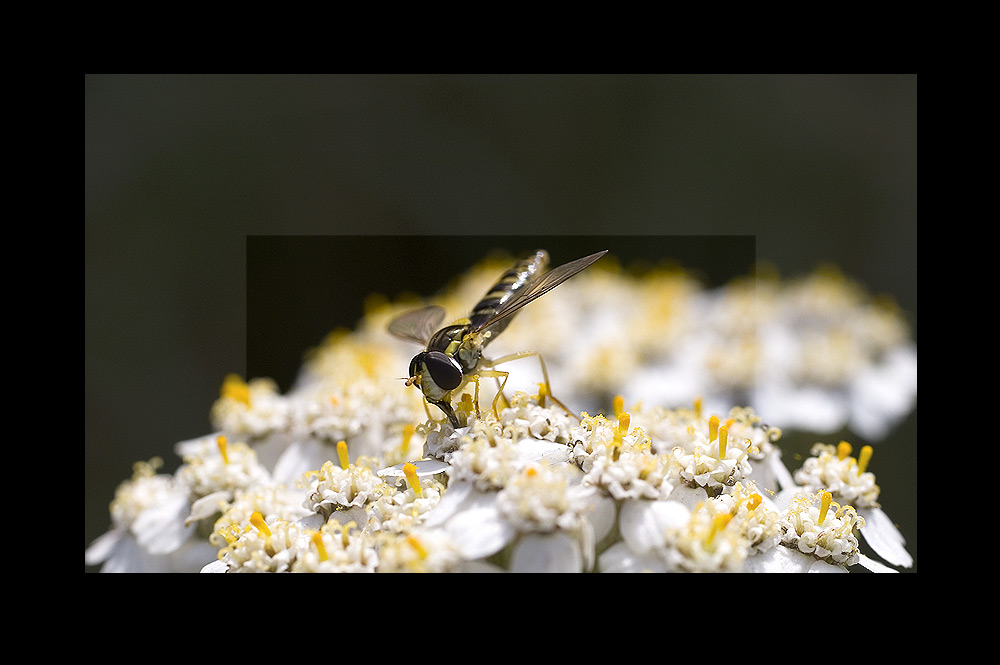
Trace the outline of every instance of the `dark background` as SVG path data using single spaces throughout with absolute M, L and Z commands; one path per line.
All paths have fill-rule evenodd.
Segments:
M 874 292 L 893 296 L 917 328 L 917 76 L 894 75 L 478 75 L 474 76 L 372 75 L 91 75 L 85 79 L 85 545 L 109 527 L 108 504 L 135 461 L 160 454 L 174 470 L 173 443 L 210 432 L 209 409 L 227 372 L 247 373 L 292 376 L 304 351 L 288 330 L 320 342 L 314 326 L 354 325 L 367 293 L 432 292 L 480 258 L 465 236 L 554 236 L 544 245 L 523 237 L 509 249 L 546 247 L 557 264 L 600 249 L 583 236 L 622 237 L 621 247 L 645 247 L 653 236 L 751 237 L 756 254 L 790 277 L 831 262 Z M 883 489 L 883 504 L 916 551 L 916 411 L 877 450 L 872 466 Z M 344 236 L 325 270 L 276 258 L 247 272 L 256 236 Z M 275 308 L 276 333 L 248 330 L 248 293 L 312 282 L 320 284 L 325 300 L 285 301 Z M 741 274 L 745 257 L 721 253 L 694 267 Z M 261 366 L 274 339 L 287 355 Z

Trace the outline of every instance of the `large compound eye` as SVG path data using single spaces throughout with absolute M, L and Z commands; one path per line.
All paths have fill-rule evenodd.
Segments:
M 429 351 L 424 354 L 423 362 L 437 386 L 444 390 L 452 390 L 458 387 L 461 382 L 463 374 L 461 368 L 455 360 L 447 354 L 437 351 Z

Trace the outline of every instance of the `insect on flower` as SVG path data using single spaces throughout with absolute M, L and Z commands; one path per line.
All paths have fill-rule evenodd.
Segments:
M 492 405 L 494 413 L 509 373 L 493 369 L 498 364 L 533 355 L 539 357 L 547 394 L 551 396 L 547 371 L 540 355 L 533 351 L 523 351 L 488 360 L 482 356 L 485 346 L 499 335 L 511 321 L 511 317 L 523 307 L 589 266 L 606 254 L 607 249 L 572 261 L 546 272 L 550 257 L 545 250 L 539 250 L 504 273 L 468 316 L 444 327 L 439 327 L 445 315 L 444 308 L 434 305 L 400 315 L 389 323 L 389 332 L 398 337 L 425 345 L 425 350 L 415 355 L 411 361 L 406 385 L 419 385 L 427 402 L 436 405 L 447 417 L 454 428 L 461 426 L 450 401 L 470 380 L 476 383 L 476 408 L 478 414 L 478 390 L 480 377 L 494 377 L 502 380 Z

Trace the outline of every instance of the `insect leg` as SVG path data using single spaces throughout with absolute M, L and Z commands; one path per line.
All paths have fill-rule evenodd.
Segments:
M 539 394 L 539 405 L 544 406 L 546 394 L 554 402 L 570 415 L 578 419 L 580 418 L 552 394 L 551 386 L 546 366 L 542 355 L 536 351 L 522 351 L 509 354 L 487 361 L 484 358 L 484 363 L 492 366 L 531 356 L 537 357 L 539 361 L 544 381 L 543 387 Z
M 499 415 L 497 407 L 497 403 L 503 394 L 503 388 L 509 376 L 508 372 L 498 370 L 482 369 L 477 372 L 476 379 L 477 391 L 476 398 L 477 410 L 478 408 L 478 377 L 487 377 L 502 378 L 497 392 L 492 401 L 492 410 L 495 416 L 499 421 Z
M 475 384 L 475 394 L 474 401 L 475 411 L 477 419 L 481 419 L 481 415 L 479 407 L 479 389 L 480 385 L 479 381 L 480 377 L 478 373 L 472 377 Z

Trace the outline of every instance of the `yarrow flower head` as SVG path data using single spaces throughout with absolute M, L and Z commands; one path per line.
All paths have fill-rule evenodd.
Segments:
M 215 437 L 205 437 L 189 448 L 184 457 L 184 463 L 176 473 L 178 480 L 188 487 L 193 497 L 198 498 L 221 492 L 231 497 L 234 492 L 270 482 L 270 475 L 267 469 L 258 462 L 256 451 L 241 441 L 231 445 L 225 435 L 219 435 Z
M 187 543 L 195 528 L 184 523 L 189 509 L 187 488 L 170 475 L 155 473 L 164 462 L 159 458 L 154 458 L 148 462 L 139 462 L 133 465 L 133 478 L 120 484 L 110 505 L 112 528 L 92 543 L 85 554 L 88 565 L 103 564 L 102 570 L 109 572 L 142 572 L 148 560 L 154 556 L 173 555 Z M 172 566 L 171 560 L 163 559 L 162 564 L 169 570 Z
M 219 500 L 214 510 L 204 517 L 219 514 L 213 525 L 213 531 L 208 541 L 218 548 L 222 548 L 228 543 L 227 536 L 232 533 L 234 528 L 239 531 L 251 523 L 250 518 L 255 513 L 260 513 L 266 522 L 271 523 L 279 519 L 288 522 L 298 522 L 313 513 L 304 506 L 303 491 L 296 489 L 290 489 L 280 485 L 260 485 L 252 488 L 236 491 L 231 501 Z
M 617 409 L 617 423 L 613 423 L 602 415 L 594 416 L 584 415 L 578 428 L 574 428 L 572 459 L 585 472 L 583 484 L 601 488 L 615 499 L 655 499 L 668 497 L 674 488 L 671 478 L 674 472 L 670 458 L 653 452 L 650 439 L 640 427 L 630 428 L 630 417 L 628 412 Z
M 361 508 L 376 500 L 391 489 L 377 474 L 371 465 L 375 461 L 360 457 L 353 464 L 349 460 L 346 443 L 340 442 L 338 446 L 339 459 L 337 463 L 326 461 L 319 470 L 307 472 L 300 481 L 299 486 L 307 490 L 305 504 L 307 508 L 327 519 L 336 511 L 346 511 L 352 508 Z
M 578 531 L 590 504 L 586 499 L 587 491 L 580 484 L 580 472 L 574 467 L 567 465 L 552 466 L 542 463 L 535 463 L 528 466 L 522 471 L 511 478 L 497 496 L 497 504 L 502 516 L 510 522 L 521 532 L 549 532 L 559 529 L 570 532 Z
M 465 434 L 460 436 L 460 445 L 450 456 L 449 479 L 454 482 L 471 482 L 480 491 L 496 490 L 505 487 L 508 481 L 524 467 L 525 461 L 523 453 L 512 438 L 503 436 L 502 429 L 482 421 L 475 421 Z
M 276 383 L 269 379 L 259 378 L 246 382 L 237 374 L 230 374 L 224 380 L 219 397 L 213 405 L 211 411 L 211 421 L 216 430 L 223 432 L 234 438 L 255 441 L 264 439 L 277 432 L 286 432 L 290 427 L 291 411 L 288 399 L 279 392 Z
M 233 525 L 227 535 L 228 545 L 219 552 L 219 561 L 226 566 L 228 572 L 288 572 L 300 553 L 309 545 L 309 535 L 307 530 L 296 523 L 278 519 L 268 524 L 258 511 L 251 515 L 249 524 L 241 530 L 238 526 Z
M 394 486 L 384 491 L 369 507 L 368 514 L 367 530 L 372 532 L 387 531 L 400 534 L 409 532 L 419 526 L 425 515 L 438 505 L 445 491 L 445 485 L 432 475 L 421 479 L 416 465 L 408 462 L 403 464 L 401 469 L 406 485 L 404 489 Z M 379 475 L 383 477 L 387 475 L 380 470 Z
M 746 541 L 749 554 L 770 550 L 779 543 L 782 536 L 780 515 L 774 508 L 770 501 L 765 500 L 762 494 L 757 489 L 756 485 L 751 481 L 744 485 L 738 482 L 729 493 L 721 495 L 715 499 L 720 506 L 726 506 L 733 517 L 733 525 L 738 528 L 741 535 Z
M 879 486 L 875 482 L 874 474 L 866 470 L 872 455 L 871 445 L 863 447 L 857 460 L 851 456 L 852 448 L 848 442 L 843 441 L 836 446 L 817 442 L 812 449 L 812 455 L 794 475 L 795 481 L 807 491 L 828 490 L 838 503 L 849 503 L 857 508 L 878 507 Z
M 669 454 L 678 469 L 678 474 L 681 480 L 691 486 L 705 487 L 711 494 L 718 494 L 722 489 L 748 477 L 752 469 L 748 459 L 754 444 L 749 440 L 730 442 L 728 425 L 720 425 L 717 417 L 713 416 L 709 419 L 707 432 L 692 425 L 687 428 L 687 440 L 671 449 Z
M 864 527 L 864 521 L 852 506 L 841 506 L 832 500 L 832 494 L 826 490 L 813 494 L 802 492 L 795 494 L 789 507 L 781 521 L 783 543 L 820 559 L 828 559 L 838 564 L 853 565 L 859 561 L 858 542 L 853 529 Z
M 404 535 L 396 535 L 384 534 L 379 537 L 379 564 L 377 572 L 399 573 L 403 572 L 418 573 L 428 572 L 432 573 L 455 572 L 461 569 L 463 561 L 460 551 L 448 534 L 441 530 L 428 530 L 416 529 Z
M 568 441 L 573 422 L 568 414 L 562 411 L 547 408 L 540 403 L 545 400 L 545 386 L 540 385 L 540 395 L 531 396 L 521 391 L 515 392 L 509 407 L 502 410 L 499 421 L 504 437 L 514 440 L 528 438 L 564 443 Z
M 749 544 L 743 535 L 739 519 L 735 523 L 728 502 L 712 499 L 693 509 L 687 523 L 678 527 L 668 528 L 665 535 L 665 544 L 660 553 L 671 570 L 691 572 L 740 572 L 748 553 Z
M 905 540 L 893 522 L 881 508 L 878 502 L 880 491 L 874 474 L 868 470 L 874 450 L 868 445 L 862 447 L 857 458 L 852 457 L 853 448 L 847 441 L 842 441 L 836 446 L 818 442 L 812 448 L 812 456 L 806 459 L 802 466 L 794 475 L 797 486 L 785 489 L 778 497 L 786 503 L 793 492 L 802 491 L 813 494 L 826 491 L 830 494 L 833 501 L 854 506 L 861 519 L 860 532 L 865 540 L 877 554 L 892 565 L 904 567 L 911 567 L 914 561 L 905 547 Z M 861 563 L 869 568 L 873 567 L 867 558 L 863 557 Z
M 352 522 L 342 524 L 335 520 L 327 521 L 319 530 L 308 531 L 309 545 L 298 552 L 290 570 L 297 573 L 352 573 L 375 572 L 379 565 L 379 558 L 374 539 L 364 533 Z

